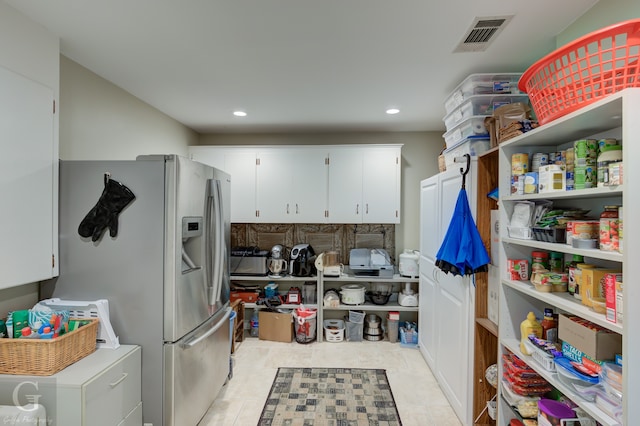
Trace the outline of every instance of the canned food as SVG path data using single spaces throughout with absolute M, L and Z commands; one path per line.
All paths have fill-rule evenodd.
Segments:
M 572 238 L 583 239 L 595 239 L 599 238 L 599 229 L 600 221 L 593 221 L 581 220 L 579 221 L 571 221 L 572 223 L 571 230 L 572 234 Z
M 528 163 L 529 165 L 529 158 L 527 153 L 516 153 L 512 155 L 512 159 L 511 163 L 512 167 L 512 175 L 522 175 L 526 174 L 529 170 Z

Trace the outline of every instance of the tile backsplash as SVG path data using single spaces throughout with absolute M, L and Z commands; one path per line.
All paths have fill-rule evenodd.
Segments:
M 338 251 L 342 263 L 348 264 L 349 251 L 354 248 L 382 248 L 386 250 L 394 263 L 396 258 L 395 237 L 395 225 L 387 224 L 260 224 L 244 224 L 236 223 L 231 225 L 231 246 L 256 246 L 264 250 L 269 250 L 275 245 L 280 244 L 290 249 L 296 244 L 305 243 L 310 244 L 316 254 L 326 251 Z

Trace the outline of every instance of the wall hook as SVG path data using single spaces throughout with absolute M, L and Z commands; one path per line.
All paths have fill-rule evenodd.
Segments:
M 110 179 L 111 174 L 109 173 L 111 172 L 106 172 L 105 171 L 103 181 L 104 179 L 104 185 L 106 186 L 108 183 Z

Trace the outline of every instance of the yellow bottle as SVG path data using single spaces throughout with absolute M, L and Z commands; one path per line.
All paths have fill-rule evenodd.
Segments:
M 526 319 L 520 324 L 521 338 L 520 349 L 523 354 L 527 355 L 531 355 L 527 350 L 524 344 L 524 342 L 528 340 L 528 336 L 532 334 L 537 335 L 535 336 L 542 339 L 542 332 L 543 330 L 541 324 L 537 321 L 534 312 L 529 312 Z

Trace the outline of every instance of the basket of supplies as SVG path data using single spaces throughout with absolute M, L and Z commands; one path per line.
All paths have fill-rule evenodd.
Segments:
M 81 319 L 83 325 L 76 329 L 54 338 L 50 339 L 6 338 L 0 339 L 0 374 L 48 376 L 54 374 L 92 353 L 96 350 L 96 341 L 99 319 Z
M 609 26 L 581 37 L 549 54 L 536 62 L 520 78 L 519 89 L 528 94 L 534 111 L 540 124 L 545 124 L 605 97 L 629 87 L 640 87 L 640 19 L 633 19 Z
M 343 320 L 333 320 L 329 319 L 324 321 L 323 325 L 325 333 L 325 340 L 329 342 L 342 342 L 344 339 L 345 328 L 345 324 Z

